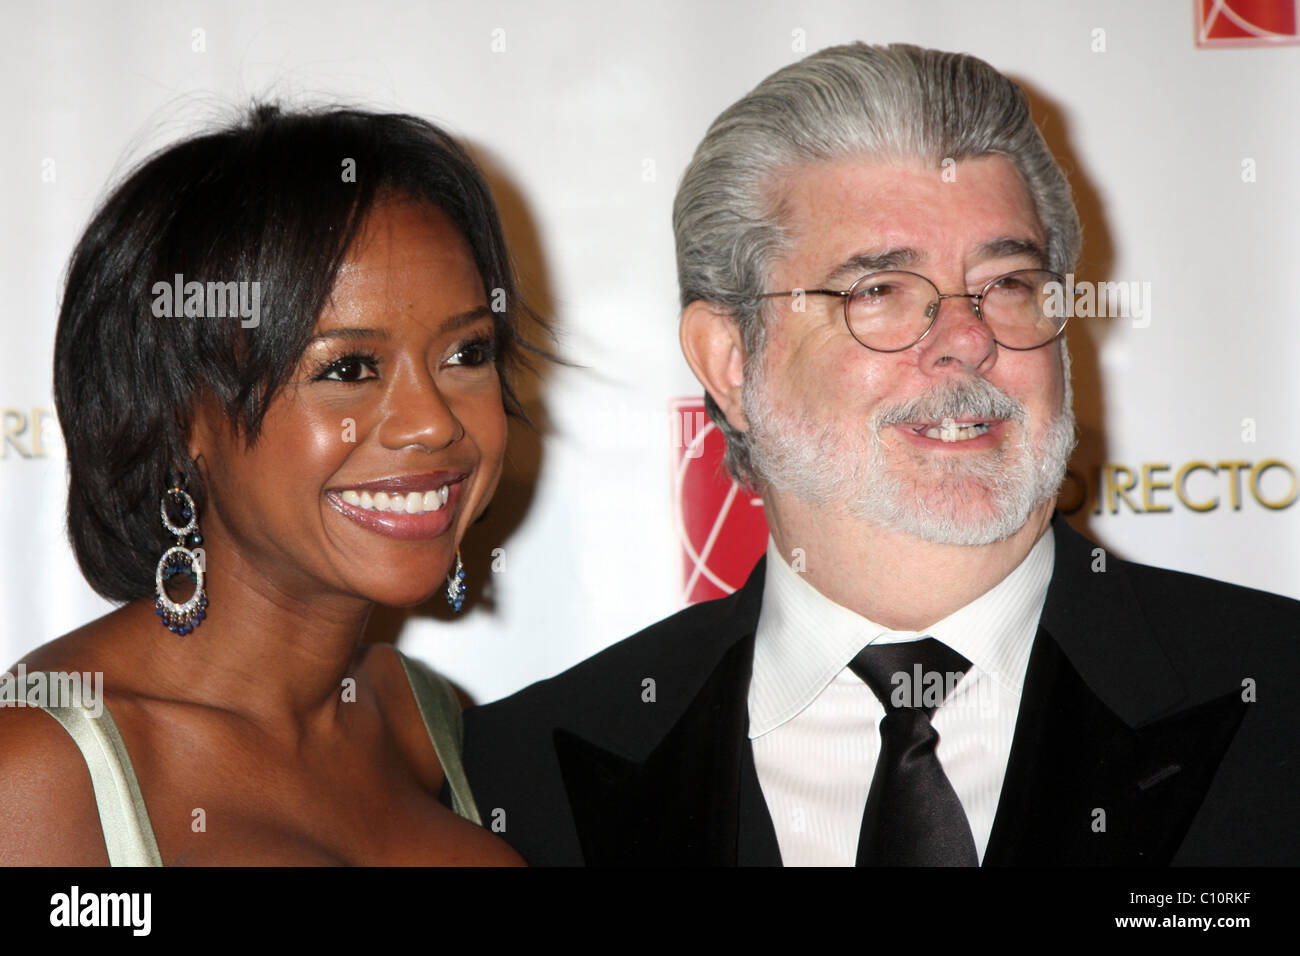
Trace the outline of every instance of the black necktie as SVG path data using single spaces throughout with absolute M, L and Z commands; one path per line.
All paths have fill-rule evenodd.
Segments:
M 881 747 L 862 821 L 857 858 L 857 866 L 978 866 L 978 858 L 969 824 L 961 805 L 934 752 L 939 738 L 929 718 L 955 680 L 948 675 L 964 674 L 971 664 L 960 654 L 931 637 L 917 641 L 868 646 L 848 665 L 868 684 L 887 711 L 880 724 Z

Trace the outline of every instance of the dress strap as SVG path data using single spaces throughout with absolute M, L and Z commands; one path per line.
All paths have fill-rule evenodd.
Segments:
M 440 762 L 451 793 L 453 811 L 458 815 L 481 826 L 482 822 L 462 764 L 463 721 L 459 701 L 450 684 L 426 665 L 397 651 L 426 728 Z
M 28 701 L 58 721 L 70 735 L 82 754 L 90 774 L 102 830 L 111 866 L 163 866 L 146 807 L 128 754 L 118 728 L 101 699 L 98 717 L 82 698 L 80 705 L 49 706 L 39 697 L 33 700 L 35 688 L 29 679 L 36 673 L 45 673 L 47 688 L 56 681 L 65 682 L 67 676 L 46 672 L 28 672 Z

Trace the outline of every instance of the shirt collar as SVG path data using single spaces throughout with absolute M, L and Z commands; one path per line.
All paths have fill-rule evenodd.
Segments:
M 948 645 L 1009 691 L 1018 695 L 1053 569 L 1055 546 L 1050 529 L 1043 534 L 1022 562 L 994 587 L 923 632 L 898 632 L 889 630 L 825 597 L 787 564 L 769 535 L 762 606 L 755 640 L 754 663 L 748 699 L 751 738 L 762 735 L 789 721 L 809 705 L 867 644 L 908 641 L 930 635 Z

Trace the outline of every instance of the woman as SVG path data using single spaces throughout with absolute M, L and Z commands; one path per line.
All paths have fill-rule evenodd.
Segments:
M 171 146 L 144 164 L 114 192 L 92 221 L 72 258 L 56 337 L 55 393 L 69 458 L 69 534 L 89 584 L 123 607 L 34 651 L 24 661 L 31 707 L 0 710 L 0 862 L 43 864 L 517 864 L 519 856 L 481 826 L 459 764 L 459 710 L 446 683 L 390 646 L 360 643 L 373 605 L 417 605 L 442 590 L 457 611 L 465 591 L 457 544 L 496 490 L 510 414 L 521 414 L 508 377 L 519 361 L 521 307 L 495 206 L 473 162 L 444 133 L 413 117 L 346 111 L 289 114 L 263 106 L 240 125 Z M 33 672 L 103 674 L 102 717 L 69 691 Z M 438 803 L 445 779 L 457 813 Z

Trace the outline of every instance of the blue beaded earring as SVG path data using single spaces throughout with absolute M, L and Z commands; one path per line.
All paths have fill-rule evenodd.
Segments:
M 455 569 L 447 577 L 446 597 L 449 604 L 455 612 L 461 612 L 466 592 L 465 573 L 459 550 L 457 550 Z
M 156 570 L 156 614 L 167 629 L 181 635 L 190 634 L 206 616 L 207 599 L 204 590 L 204 570 L 202 561 L 192 548 L 200 547 L 203 539 L 198 530 L 197 509 L 191 496 L 181 487 L 182 479 L 178 477 L 176 483 L 163 494 L 160 510 L 163 525 L 176 539 L 176 544 L 165 551 L 159 561 Z M 185 573 L 195 585 L 194 593 L 182 605 L 172 601 L 166 592 L 165 583 L 178 573 Z M 182 524 L 173 523 L 172 514 L 178 515 Z M 169 513 L 169 503 L 174 510 Z

